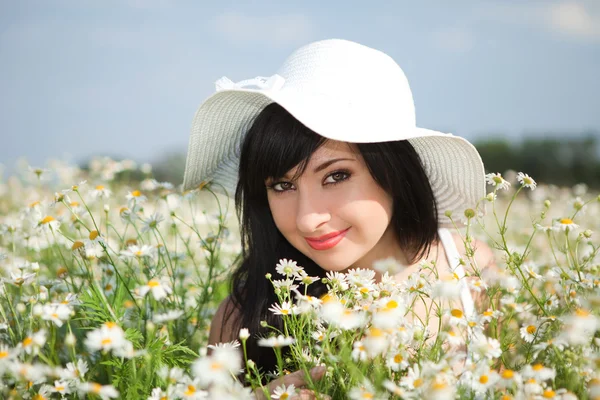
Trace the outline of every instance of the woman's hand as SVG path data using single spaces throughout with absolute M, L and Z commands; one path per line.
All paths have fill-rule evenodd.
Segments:
M 298 393 L 290 398 L 290 400 L 313 400 L 320 399 L 327 400 L 331 398 L 329 396 L 320 394 L 318 395 L 313 391 L 308 389 L 302 388 L 308 384 L 304 371 L 299 370 L 281 377 L 269 383 L 266 388 L 270 394 L 273 394 L 274 390 L 279 386 L 285 385 L 287 387 L 293 384 L 295 388 L 301 389 Z M 316 381 L 322 378 L 325 373 L 326 369 L 324 366 L 313 367 L 309 372 L 310 376 L 313 381 Z M 265 394 L 261 388 L 257 388 L 255 391 L 256 400 L 266 400 L 267 398 Z

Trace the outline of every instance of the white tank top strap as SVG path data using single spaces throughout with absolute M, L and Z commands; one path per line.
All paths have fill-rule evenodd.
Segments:
M 459 253 L 451 233 L 447 228 L 439 228 L 438 232 L 443 246 L 452 272 L 454 272 L 459 278 L 458 284 L 460 289 L 460 297 L 464 312 L 468 319 L 475 315 L 475 308 L 473 299 L 465 277 L 465 272 L 460 262 L 461 257 Z

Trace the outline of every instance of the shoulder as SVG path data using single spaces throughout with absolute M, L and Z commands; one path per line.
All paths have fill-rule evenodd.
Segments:
M 230 342 L 238 338 L 237 323 L 241 317 L 241 313 L 230 294 L 220 304 L 213 318 L 211 323 L 208 344 L 213 345 L 219 343 Z

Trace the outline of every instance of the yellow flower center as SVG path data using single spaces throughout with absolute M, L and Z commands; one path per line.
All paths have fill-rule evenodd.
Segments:
M 148 282 L 148 286 L 151 288 L 157 287 L 160 286 L 160 283 L 156 280 L 153 279 Z
M 567 225 L 568 224 L 573 224 L 573 220 L 568 218 L 564 218 L 560 220 L 560 223 L 563 224 Z
M 365 392 L 362 394 L 362 398 L 365 399 L 373 399 L 374 397 L 375 396 L 371 393 L 369 392 Z
M 423 380 L 420 378 L 418 378 L 414 380 L 413 386 L 416 388 L 417 388 L 423 385 Z
M 394 300 L 391 300 L 387 302 L 386 307 L 388 309 L 394 309 L 398 307 L 398 303 Z
M 104 324 L 107 328 L 111 329 L 116 327 L 118 325 L 114 322 L 110 321 L 106 322 Z
M 481 375 L 479 379 L 479 381 L 481 384 L 485 384 L 489 381 L 489 377 L 486 375 Z
M 281 313 L 284 315 L 288 315 L 289 314 L 289 310 L 285 309 L 281 309 Z
M 40 202 L 39 201 L 36 201 L 32 202 L 29 206 L 30 208 L 34 208 L 35 206 L 40 205 Z
M 580 308 L 578 308 L 575 312 L 578 317 L 588 317 L 590 314 L 590 312 L 584 309 Z
M 189 385 L 188 384 L 187 389 L 184 393 L 186 395 L 191 395 L 197 392 L 195 386 L 191 385 Z
M 92 392 L 96 394 L 99 394 L 101 392 L 102 386 L 101 384 L 97 383 L 92 383 Z
M 53 221 L 55 221 L 55 218 L 51 216 L 45 216 L 40 222 L 40 224 L 47 224 Z
M 23 343 L 23 346 L 28 346 L 32 344 L 33 340 L 31 337 L 28 337 L 24 339 L 22 343 Z
M 54 388 L 58 391 L 63 391 L 65 390 L 65 386 L 61 385 L 57 386 Z
M 546 398 L 554 398 L 556 393 L 553 390 L 549 389 L 548 389 L 543 392 L 543 397 Z
M 456 318 L 462 318 L 463 316 L 463 312 L 461 310 L 457 309 L 452 309 L 451 311 L 451 315 Z
M 534 334 L 536 331 L 536 327 L 532 325 L 528 325 L 526 329 L 527 333 L 532 334 Z
M 396 354 L 393 359 L 395 363 L 399 364 L 400 363 L 403 361 L 403 356 L 400 354 Z
M 80 241 L 75 241 L 72 246 L 72 251 L 74 251 L 82 247 L 84 247 L 84 243 Z
M 285 400 L 289 398 L 289 394 L 288 393 L 284 393 L 278 398 Z
M 215 361 L 211 363 L 210 368 L 214 371 L 221 370 L 223 367 L 224 366 L 220 363 Z
M 105 188 L 105 186 L 103 185 L 97 185 L 96 188 L 96 190 L 104 190 Z
M 138 190 L 133 190 L 135 191 L 131 192 L 131 195 L 134 197 L 139 197 L 141 196 L 141 192 Z
M 533 365 L 532 368 L 535 371 L 539 371 L 543 369 L 544 368 L 543 364 L 538 363 L 538 364 Z
M 96 230 L 92 230 L 89 234 L 89 239 L 92 240 L 96 239 L 99 235 L 99 232 Z
M 0 351 L 0 359 L 8 357 L 9 353 L 6 351 Z
M 71 207 L 75 207 L 79 206 L 79 202 L 75 201 L 71 202 L 70 205 Z
M 486 311 L 482 314 L 485 316 L 489 317 L 493 316 L 493 311 L 488 311 L 490 310 Z
M 369 334 L 370 336 L 379 337 L 383 336 L 383 332 L 380 329 L 376 328 L 370 328 L 369 330 Z
M 502 372 L 502 378 L 507 379 L 512 379 L 514 376 L 514 371 L 512 370 L 508 369 Z
M 108 338 L 106 338 L 101 341 L 102 346 L 103 345 L 108 345 L 112 343 L 112 339 Z
M 433 382 L 432 389 L 437 390 L 441 390 L 445 389 L 448 385 L 443 381 L 439 381 L 437 380 Z

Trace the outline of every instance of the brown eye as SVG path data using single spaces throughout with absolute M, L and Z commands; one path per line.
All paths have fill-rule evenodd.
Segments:
M 350 177 L 350 173 L 342 171 L 338 171 L 333 173 L 328 176 L 325 182 L 329 184 L 336 184 L 342 182 L 346 180 Z
M 271 187 L 277 192 L 283 192 L 288 190 L 291 189 L 292 184 L 289 182 L 280 182 L 275 184 Z

